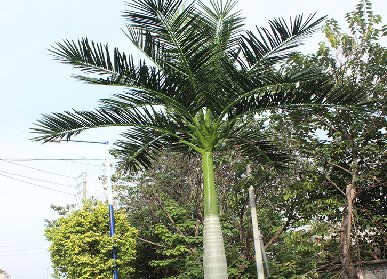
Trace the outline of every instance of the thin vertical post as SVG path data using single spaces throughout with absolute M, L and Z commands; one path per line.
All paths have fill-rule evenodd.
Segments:
M 87 198 L 87 175 L 86 170 L 84 170 L 83 177 L 83 181 L 82 196 L 82 203 L 84 204 L 86 202 Z
M 257 271 L 258 279 L 264 279 L 265 277 L 263 262 L 262 257 L 262 249 L 261 245 L 262 241 L 261 234 L 258 225 L 256 206 L 254 191 L 254 190 L 253 186 L 249 186 L 249 193 L 251 212 L 252 223 L 253 233 L 254 244 L 256 260 Z M 247 177 L 250 177 L 251 169 L 249 163 L 246 168 L 246 171 Z
M 113 238 L 115 231 L 114 208 L 113 207 L 113 194 L 111 180 L 110 160 L 109 159 L 109 142 L 107 141 L 105 142 L 106 146 L 106 168 L 107 190 L 108 200 L 109 214 L 110 236 Z M 118 272 L 116 263 L 117 257 L 117 250 L 115 246 L 113 246 L 112 252 L 112 256 L 114 264 L 113 269 L 113 277 L 114 279 L 118 279 Z

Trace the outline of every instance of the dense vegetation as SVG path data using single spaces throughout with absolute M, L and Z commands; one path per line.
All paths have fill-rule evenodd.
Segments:
M 221 223 L 228 266 L 228 278 L 255 278 L 256 274 L 249 206 L 248 187 L 253 186 L 257 202 L 258 216 L 267 258 L 267 274 L 269 278 L 344 278 L 357 279 L 356 268 L 370 262 L 386 260 L 387 235 L 386 138 L 386 95 L 387 49 L 380 44 L 380 38 L 387 35 L 387 28 L 373 11 L 370 1 L 360 1 L 354 12 L 345 15 L 350 33 L 344 33 L 334 19 L 326 21 L 323 29 L 326 39 L 315 54 L 307 55 L 287 52 L 299 43 L 287 42 L 308 35 L 319 21 L 301 24 L 301 17 L 294 21 L 291 34 L 282 20 L 272 22 L 272 33 L 257 28 L 259 35 L 247 32 L 239 37 L 241 25 L 239 13 L 231 13 L 231 2 L 223 8 L 215 3 L 212 9 L 201 5 L 200 21 L 191 18 L 188 12 L 197 12 L 194 6 L 176 7 L 165 9 L 167 2 L 149 1 L 135 3 L 126 15 L 132 22 L 129 28 L 131 40 L 163 70 L 147 66 L 143 62 L 137 67 L 115 50 L 115 66 L 99 44 L 96 49 L 85 40 L 77 44 L 66 41 L 53 50 L 58 58 L 87 72 L 96 71 L 107 78 L 79 77 L 91 83 L 116 84 L 129 88 L 128 94 L 119 94 L 113 99 L 103 100 L 101 108 L 94 112 L 71 112 L 44 117 L 35 129 L 43 140 L 71 136 L 89 128 L 104 126 L 125 125 L 131 127 L 113 153 L 122 160 L 114 176 L 115 194 L 119 207 L 125 211 L 131 225 L 138 230 L 135 262 L 128 265 L 134 272 L 127 278 L 203 278 L 203 232 L 206 216 L 219 214 Z M 225 22 L 224 29 L 207 46 L 204 42 L 207 38 L 186 29 L 189 24 L 209 31 L 215 22 Z M 216 190 L 220 209 L 214 200 L 203 199 L 204 192 Z M 211 181 L 211 173 L 206 172 L 209 157 L 214 167 L 215 185 Z M 160 21 L 150 10 L 164 13 L 165 21 Z M 185 40 L 170 42 L 177 33 Z M 246 165 L 251 165 L 251 174 L 246 174 Z

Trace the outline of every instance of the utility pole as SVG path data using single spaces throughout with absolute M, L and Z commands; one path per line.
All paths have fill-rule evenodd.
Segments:
M 265 277 L 262 255 L 263 250 L 261 246 L 262 240 L 261 234 L 258 225 L 256 206 L 256 204 L 253 186 L 249 186 L 249 193 L 251 212 L 252 224 L 253 234 L 255 253 L 256 262 L 258 279 L 264 279 Z M 249 163 L 246 168 L 246 172 L 248 178 L 251 174 L 251 168 Z
M 110 236 L 113 237 L 115 233 L 115 222 L 114 218 L 113 199 L 111 180 L 111 175 L 109 155 L 109 142 L 107 141 L 103 142 L 95 141 L 71 140 L 64 140 L 67 142 L 74 142 L 94 144 L 104 144 L 106 148 L 106 159 L 105 157 L 106 176 L 107 190 L 109 213 L 109 218 Z M 116 263 L 117 255 L 117 251 L 116 247 L 113 247 L 112 252 L 112 257 L 114 262 L 113 273 L 113 278 L 118 279 L 118 271 Z M 83 196 L 84 202 L 86 199 L 86 190 L 87 184 L 86 171 L 84 171 L 83 190 Z M 61 142 L 61 140 L 53 140 L 53 142 Z
M 115 233 L 115 222 L 114 217 L 113 198 L 113 194 L 111 180 L 111 173 L 109 155 L 109 142 L 107 141 L 105 142 L 106 146 L 106 162 L 105 160 L 106 168 L 106 174 L 107 190 L 108 202 L 109 210 L 110 232 L 110 236 L 113 237 Z M 113 277 L 114 279 L 118 279 L 118 272 L 116 264 L 117 255 L 117 251 L 116 247 L 113 247 L 112 256 L 114 261 L 113 272 Z
M 83 205 L 86 201 L 87 197 L 87 175 L 86 171 L 84 171 L 83 176 L 83 181 L 82 185 L 83 183 L 82 194 L 83 192 L 82 197 L 82 203 Z

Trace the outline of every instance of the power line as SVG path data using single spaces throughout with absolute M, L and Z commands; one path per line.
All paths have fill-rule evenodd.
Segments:
M 0 161 L 1 161 L 11 164 L 19 166 L 26 168 L 32 169 L 38 171 L 45 173 L 46 173 L 58 176 L 70 178 L 75 179 L 75 177 L 62 174 L 60 174 L 43 170 L 36 168 L 28 166 L 23 165 L 21 164 L 15 163 L 9 160 L 4 159 L 0 159 Z
M 48 242 L 47 244 L 43 243 L 39 244 L 24 244 L 8 245 L 0 245 L 0 248 L 3 247 L 7 248 L 12 247 L 24 247 L 39 246 L 48 246 Z
M 44 255 L 49 255 L 49 252 L 44 252 L 46 253 L 35 253 L 19 254 L 0 254 L 0 257 L 17 256 L 28 256 L 37 255 L 41 255 L 46 254 Z
M 43 247 L 39 248 L 32 248 L 20 249 L 4 250 L 0 250 L 0 256 L 3 253 L 13 252 L 26 251 L 42 250 L 48 251 L 47 250 L 47 248 L 46 247 Z
M 14 177 L 3 174 L 0 174 L 0 176 L 3 176 L 14 180 L 28 184 L 41 188 L 52 191 L 58 192 L 69 195 L 74 196 L 73 194 L 59 190 L 47 187 L 34 183 L 25 181 L 20 179 L 14 178 Z
M 98 158 L 0 158 L 0 160 L 7 161 L 15 162 L 16 161 L 103 161 L 106 159 Z
M 76 161 L 69 161 L 69 162 L 82 165 L 90 166 L 97 167 L 101 167 L 101 165 L 97 165 L 93 164 L 84 163 Z
M 18 128 L 14 125 L 10 123 L 3 121 L 5 120 L 0 120 L 0 122 L 9 127 L 13 129 L 19 133 L 25 135 L 26 133 L 27 132 Z
M 75 188 L 75 186 L 73 185 L 66 184 L 54 182 L 53 181 L 43 180 L 31 177 L 18 174 L 4 171 L 0 171 L 0 172 L 24 178 L 35 180 L 37 181 L 49 183 L 63 186 L 68 187 Z

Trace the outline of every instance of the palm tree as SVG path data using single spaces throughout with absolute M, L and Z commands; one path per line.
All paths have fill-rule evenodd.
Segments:
M 285 74 L 279 70 L 281 63 L 302 40 L 313 33 L 324 18 L 314 19 L 310 16 L 303 20 L 302 16 L 297 16 L 288 24 L 281 18 L 270 21 L 269 28 L 258 28 L 254 31 L 243 31 L 243 19 L 239 12 L 232 12 L 236 3 L 232 0 L 212 0 L 208 7 L 200 1 L 185 5 L 182 0 L 135 0 L 128 2 L 129 9 L 123 13 L 127 21 L 127 37 L 144 55 L 144 59 L 135 64 L 133 56 L 115 50 L 111 53 L 107 45 L 98 44 L 85 38 L 77 41 L 63 40 L 50 49 L 56 59 L 81 70 L 85 75 L 76 76 L 80 80 L 95 84 L 122 86 L 123 91 L 107 99 L 102 99 L 98 108 L 92 111 L 68 111 L 44 116 L 34 125 L 35 140 L 47 142 L 56 139 L 68 139 L 90 128 L 113 126 L 124 126 L 128 128 L 114 146 L 122 164 L 128 171 L 137 171 L 149 167 L 161 151 L 167 149 L 183 152 L 196 152 L 201 155 L 204 186 L 204 278 L 227 278 L 227 266 L 219 218 L 213 169 L 213 151 L 220 146 L 235 145 L 253 161 L 271 160 L 275 162 L 283 160 L 284 156 L 269 141 L 264 139 L 256 129 L 251 128 L 246 119 L 263 111 L 320 105 L 343 104 L 357 101 L 353 97 L 339 96 L 331 91 L 325 79 L 317 79 L 316 70 L 302 69 Z

